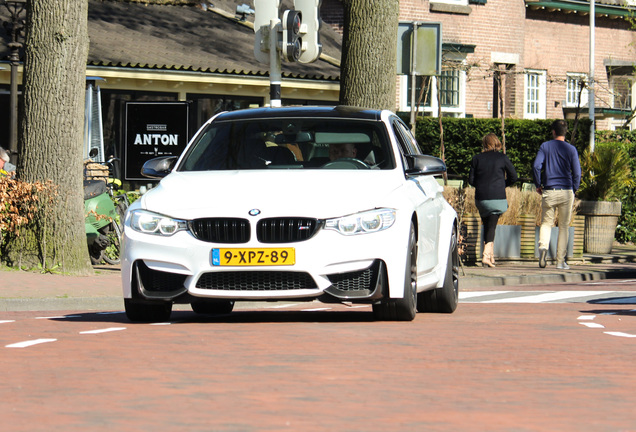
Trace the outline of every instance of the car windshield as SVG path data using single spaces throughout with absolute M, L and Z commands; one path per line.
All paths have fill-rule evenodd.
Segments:
M 233 170 L 256 169 L 306 169 L 327 168 L 350 169 L 391 169 L 395 167 L 388 136 L 382 122 L 364 120 L 324 118 L 312 119 L 282 118 L 278 119 L 258 119 L 226 121 L 214 121 L 202 132 L 191 146 L 177 170 L 182 171 Z

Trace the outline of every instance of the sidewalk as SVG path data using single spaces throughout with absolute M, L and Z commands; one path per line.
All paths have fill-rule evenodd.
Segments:
M 625 278 L 636 278 L 636 245 L 622 245 L 614 244 L 611 254 L 602 255 L 584 254 L 582 258 L 568 260 L 569 270 L 556 270 L 556 264 L 549 261 L 547 267 L 543 269 L 539 268 L 537 259 L 497 261 L 497 266 L 492 268 L 477 266 L 471 266 L 460 268 L 460 290 L 468 291 L 483 287 L 546 284 L 595 280 Z
M 34 273 L 0 268 L 0 276 L 2 283 L 0 290 L 0 311 L 35 310 L 123 310 L 120 274 L 119 268 L 112 266 L 95 266 L 95 276 L 85 277 Z M 537 260 L 497 261 L 496 268 L 484 268 L 480 266 L 463 266 L 460 270 L 460 291 L 480 290 L 486 287 L 551 284 L 555 283 L 624 278 L 636 278 L 636 245 L 615 245 L 610 255 L 595 255 L 585 254 L 581 259 L 569 261 L 570 270 L 557 270 L 554 264 L 549 263 L 545 269 L 539 269 Z

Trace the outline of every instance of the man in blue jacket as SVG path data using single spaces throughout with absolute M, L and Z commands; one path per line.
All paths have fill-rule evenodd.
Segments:
M 538 193 L 542 195 L 542 219 L 539 238 L 539 267 L 544 268 L 547 263 L 547 253 L 549 245 L 551 230 L 554 224 L 555 210 L 558 210 L 557 269 L 569 269 L 566 260 L 568 241 L 568 234 L 574 200 L 574 195 L 580 186 L 581 174 L 580 164 L 576 148 L 564 140 L 567 132 L 567 123 L 563 120 L 555 120 L 552 125 L 553 140 L 542 143 L 538 152 L 533 165 L 534 182 Z

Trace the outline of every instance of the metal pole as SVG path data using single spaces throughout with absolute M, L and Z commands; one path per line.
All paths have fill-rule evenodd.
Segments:
M 594 76 L 595 68 L 594 64 L 595 60 L 595 0 L 590 0 L 590 25 L 589 48 L 589 104 L 590 132 L 590 152 L 593 153 L 595 145 L 595 80 Z
M 270 59 L 270 107 L 281 107 L 281 86 L 282 76 L 281 56 L 278 50 L 278 25 L 280 24 L 280 20 L 270 20 L 270 53 L 269 51 Z
M 416 100 L 416 82 L 417 74 L 416 76 L 417 57 L 417 30 L 418 26 L 417 22 L 413 22 L 412 44 L 411 59 L 411 96 L 410 94 L 411 102 L 411 113 L 410 120 L 412 131 L 415 134 L 416 124 L 416 111 L 420 108 L 415 106 Z

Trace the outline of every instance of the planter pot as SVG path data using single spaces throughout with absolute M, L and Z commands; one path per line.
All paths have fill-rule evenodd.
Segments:
M 462 260 L 468 264 L 474 264 L 477 260 L 481 261 L 482 248 L 481 244 L 482 230 L 481 220 L 479 215 L 471 214 L 465 214 L 462 221 L 462 227 L 461 231 L 463 237 L 461 242 L 464 252 L 462 255 Z
M 552 227 L 550 234 L 550 241 L 547 254 L 548 260 L 556 261 L 557 257 L 558 229 L 558 227 Z M 568 233 L 568 240 L 567 251 L 566 255 L 568 258 L 574 256 L 575 227 L 571 226 L 570 225 Z M 539 239 L 540 227 L 535 227 L 535 244 L 534 257 L 537 258 L 539 257 Z
M 521 227 L 521 248 L 520 253 L 522 258 L 538 258 L 539 227 L 536 224 L 536 216 L 528 214 L 521 214 L 518 220 Z M 574 215 L 572 223 L 569 229 L 567 257 L 581 257 L 583 253 L 584 231 L 585 217 L 581 215 Z M 548 252 L 550 257 L 556 257 L 556 247 L 558 236 L 558 227 L 553 227 L 551 233 L 550 248 Z
M 521 227 L 520 242 L 520 256 L 523 258 L 534 258 L 535 254 L 536 232 L 536 216 L 532 214 L 522 214 L 518 217 L 518 221 Z
M 520 258 L 520 244 L 522 227 L 519 225 L 497 225 L 495 234 L 494 249 L 494 255 L 498 258 Z M 481 240 L 483 244 L 483 225 L 482 230 Z
M 587 253 L 598 254 L 606 254 L 611 253 L 616 228 L 621 212 L 621 202 L 593 201 L 581 201 L 578 214 L 585 216 L 584 244 L 584 248 Z

